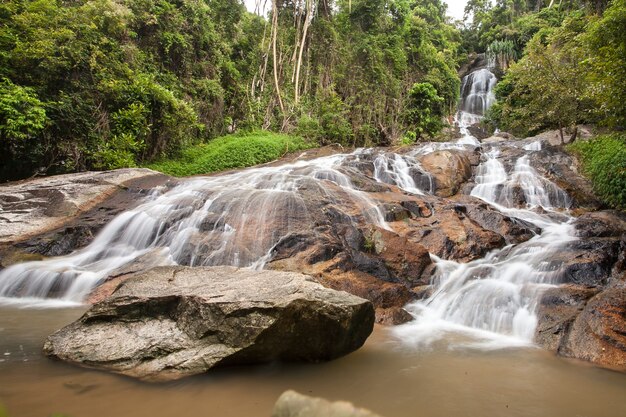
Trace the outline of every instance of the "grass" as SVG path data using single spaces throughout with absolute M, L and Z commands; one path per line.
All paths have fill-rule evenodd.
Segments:
M 300 137 L 263 131 L 255 131 L 253 132 L 219 137 L 207 143 L 192 146 L 182 151 L 181 156 L 177 158 L 163 160 L 148 164 L 145 167 L 170 175 L 179 177 L 205 174 L 238 168 L 242 168 L 269 162 L 278 159 L 287 153 L 311 148 L 316 145 L 308 143 Z
M 577 141 L 570 145 L 568 149 L 578 155 L 582 162 L 584 173 L 591 179 L 595 192 L 610 206 L 620 209 L 626 209 L 626 134 L 611 134 L 597 137 L 588 141 Z

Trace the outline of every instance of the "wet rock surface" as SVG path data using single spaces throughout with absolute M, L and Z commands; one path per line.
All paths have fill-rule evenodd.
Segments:
M 563 151 L 561 147 L 551 146 L 547 146 L 539 152 L 534 152 L 531 161 L 532 166 L 548 178 L 556 183 L 562 189 L 567 192 L 572 201 L 572 208 L 582 208 L 586 210 L 597 210 L 601 208 L 602 204 L 593 191 L 590 181 L 581 174 L 581 169 L 577 160 L 571 155 Z
M 558 347 L 561 355 L 590 361 L 600 365 L 626 372 L 626 288 L 609 288 L 589 300 L 584 309 L 576 318 L 573 323 L 567 340 Z
M 538 325 L 535 337 L 538 344 L 563 356 L 590 361 L 599 365 L 626 372 L 626 271 L 624 262 L 626 245 L 626 232 L 623 213 L 609 210 L 583 214 L 574 223 L 575 230 L 580 239 L 569 243 L 557 256 L 562 261 L 561 278 L 564 284 L 546 291 L 541 298 L 538 309 Z
M 462 185 L 471 177 L 472 172 L 470 160 L 464 151 L 452 150 L 436 151 L 420 157 L 419 160 L 423 168 L 433 176 L 435 181 L 435 195 L 442 197 L 449 197 L 454 195 L 460 190 Z
M 54 229 L 59 225 L 90 209 L 110 197 L 117 191 L 126 187 L 129 181 L 155 176 L 164 177 L 160 173 L 147 169 L 122 169 L 106 172 L 88 172 L 55 176 L 4 184 L 0 185 L 0 243 L 15 242 Z
M 167 215 L 157 212 L 154 228 L 149 234 L 157 243 L 130 264 L 112 268 L 105 283 L 92 293 L 89 302 L 101 302 L 135 273 L 156 266 L 154 259 L 194 266 L 227 263 L 247 265 L 261 258 L 266 269 L 308 273 L 326 287 L 346 291 L 369 300 L 376 309 L 376 322 L 397 325 L 413 318 L 403 307 L 411 301 L 432 295 L 435 267 L 430 254 L 446 260 L 469 262 L 482 258 L 496 249 L 525 242 L 542 232 L 540 228 L 469 195 L 475 185 L 479 162 L 485 162 L 485 153 L 497 146 L 498 158 L 511 181 L 520 159 L 527 155 L 527 167 L 559 184 L 556 188 L 545 187 L 552 201 L 559 200 L 564 189 L 571 198 L 573 213 L 581 216 L 573 223 L 577 239 L 566 244 L 544 265 L 548 270 L 559 269 L 561 286 L 548 290 L 539 304 L 538 343 L 559 353 L 604 363 L 592 349 L 609 347 L 584 341 L 582 327 L 592 325 L 602 340 L 619 333 L 619 325 L 589 318 L 609 315 L 616 308 L 614 295 L 601 302 L 604 293 L 626 287 L 626 225 L 624 214 L 615 211 L 585 212 L 600 207 L 588 181 L 579 174 L 577 160 L 544 137 L 517 140 L 504 136 L 482 145 L 481 153 L 473 146 L 441 148 L 439 144 L 431 144 L 433 151 L 424 156 L 408 148 L 395 153 L 382 149 L 349 154 L 337 166 L 311 166 L 292 156 L 293 170 L 288 176 L 273 172 L 247 188 L 237 190 L 238 183 L 247 181 L 245 170 L 226 187 L 210 180 L 167 201 Z M 119 213 L 136 206 L 153 186 L 167 186 L 169 178 L 140 170 L 139 177 L 112 187 L 116 190 L 93 201 L 92 182 L 77 180 L 88 195 L 70 201 L 89 201 L 81 210 L 60 201 L 54 191 L 37 204 L 55 206 L 24 211 L 22 223 L 39 214 L 58 220 L 62 214 L 65 223 L 37 236 L 27 235 L 0 247 L 1 266 L 66 254 L 91 242 L 96 232 Z M 507 185 L 507 203 L 516 208 L 527 208 L 531 201 L 519 183 Z M 560 222 L 567 220 L 565 214 L 534 208 L 535 213 Z M 23 183 L 19 187 L 53 188 L 66 179 L 49 178 L 50 185 Z M 583 314 L 596 298 L 599 304 L 593 315 Z M 402 172 L 402 161 L 421 161 Z M 413 186 L 423 190 L 423 194 L 407 190 L 407 177 Z M 12 193 L 0 193 L 13 205 Z M 181 240 L 186 246 L 173 248 Z M 134 213 L 141 222 L 143 213 Z M 208 200 L 212 207 L 203 211 Z M 611 349 L 620 349 L 616 342 Z
M 336 358 L 360 348 L 373 329 L 374 311 L 370 302 L 349 294 L 328 289 L 302 274 L 267 271 L 259 272 L 229 267 L 190 268 L 184 267 L 160 267 L 137 275 L 123 282 L 109 298 L 92 306 L 80 319 L 50 336 L 43 347 L 46 355 L 83 366 L 106 370 L 150 381 L 165 381 L 205 372 L 213 367 L 268 362 L 276 360 L 317 362 Z
M 176 182 L 171 177 L 146 169 L 122 169 L 105 172 L 92 172 L 64 175 L 0 185 L 0 268 L 25 261 L 38 260 L 48 257 L 65 255 L 90 243 L 98 232 L 117 215 L 138 205 L 155 187 L 164 186 L 171 187 Z

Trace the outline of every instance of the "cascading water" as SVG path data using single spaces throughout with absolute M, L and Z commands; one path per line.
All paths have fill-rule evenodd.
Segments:
M 467 76 L 463 82 L 461 106 L 457 118 L 463 136 L 458 142 L 425 144 L 404 155 L 365 150 L 279 166 L 257 168 L 220 176 L 191 179 L 164 193 L 155 192 L 140 206 L 117 217 L 85 248 L 65 257 L 15 265 L 0 272 L 0 303 L 25 302 L 32 305 L 51 299 L 64 302 L 81 302 L 92 289 L 106 278 L 137 262 L 144 268 L 161 264 L 204 265 L 231 265 L 243 267 L 263 268 L 277 244 L 294 230 L 304 230 L 313 227 L 312 213 L 307 203 L 309 195 L 323 196 L 330 204 L 341 203 L 341 210 L 356 223 L 362 222 L 390 230 L 376 199 L 353 184 L 349 173 L 364 163 L 370 164 L 372 177 L 379 182 L 394 185 L 409 193 L 420 195 L 433 192 L 433 178 L 423 171 L 415 157 L 442 149 L 474 149 L 480 142 L 469 134 L 468 126 L 477 121 L 492 103 L 495 78 L 487 69 L 481 69 Z M 485 342 L 482 346 L 495 345 L 527 344 L 532 341 L 536 320 L 534 309 L 541 291 L 558 279 L 558 266 L 546 261 L 564 243 L 573 239 L 567 216 L 561 215 L 562 221 L 533 210 L 538 207 L 545 211 L 569 207 L 567 195 L 555 185 L 538 174 L 530 165 L 530 156 L 541 148 L 539 141 L 524 146 L 525 154 L 516 160 L 509 173 L 500 159 L 501 153 L 496 145 L 483 151 L 483 160 L 477 170 L 471 195 L 484 200 L 506 214 L 538 226 L 544 232 L 525 243 L 495 251 L 483 259 L 464 264 L 432 256 L 437 268 L 433 281 L 434 293 L 429 299 L 415 303 L 409 307 L 417 320 L 395 330 L 404 341 L 424 344 L 451 333 L 470 335 Z
M 422 190 L 431 193 L 434 189 L 433 177 L 423 171 L 415 158 L 411 156 L 403 156 L 396 154 L 390 156 L 386 154 L 380 154 L 374 160 L 374 177 L 377 181 L 389 184 L 395 185 L 408 192 L 420 195 L 425 194 Z
M 480 68 L 465 76 L 462 81 L 461 88 L 461 98 L 455 118 L 455 124 L 459 127 L 462 138 L 457 142 L 473 145 L 479 145 L 480 143 L 469 131 L 469 126 L 479 123 L 487 111 L 495 101 L 495 97 L 493 90 L 497 82 L 495 75 L 487 68 Z
M 68 256 L 42 261 L 19 264 L 0 271 L 0 302 L 15 303 L 16 298 L 33 305 L 45 298 L 78 303 L 101 281 L 133 262 L 141 262 L 144 267 L 168 264 L 197 265 L 227 265 L 262 268 L 274 246 L 293 230 L 304 230 L 313 226 L 307 204 L 306 195 L 324 196 L 330 202 L 341 201 L 344 211 L 355 218 L 384 229 L 390 229 L 378 205 L 370 196 L 353 185 L 348 174 L 350 163 L 368 155 L 372 158 L 371 151 L 358 150 L 353 154 L 336 155 L 274 167 L 263 167 L 215 177 L 190 179 L 164 194 L 155 193 L 136 209 L 121 214 L 108 224 L 89 246 Z M 423 191 L 413 178 L 431 179 L 421 171 L 415 159 L 398 156 L 381 156 L 376 158 L 376 172 L 380 179 L 418 194 L 431 191 L 432 180 Z
M 500 152 L 495 148 L 483 153 L 484 160 L 478 168 L 471 194 L 491 204 L 504 213 L 540 227 L 543 232 L 527 242 L 492 252 L 487 257 L 465 264 L 433 257 L 438 269 L 433 279 L 434 293 L 429 299 L 411 304 L 408 308 L 417 320 L 396 329 L 397 335 L 409 344 L 424 346 L 453 334 L 468 336 L 472 341 L 462 339 L 459 345 L 483 348 L 495 348 L 519 345 L 528 345 L 532 343 L 537 322 L 535 311 L 538 300 L 544 289 L 558 282 L 560 265 L 548 261 L 563 245 L 575 239 L 569 217 L 561 214 L 563 219 L 559 221 L 531 210 L 538 207 L 547 212 L 556 208 L 567 209 L 570 204 L 566 194 L 557 186 L 537 173 L 529 164 L 529 155 L 524 155 L 518 159 L 511 174 L 507 174 L 504 165 L 498 159 Z M 519 189 L 525 202 L 525 208 L 519 208 L 511 196 L 512 189 Z
M 460 345 L 487 348 L 532 344 L 537 321 L 535 309 L 542 290 L 558 281 L 560 266 L 547 261 L 563 245 L 575 239 L 569 217 L 563 214 L 561 222 L 532 210 L 539 207 L 543 210 L 566 209 L 571 205 L 567 194 L 552 182 L 541 176 L 531 167 L 529 153 L 517 159 L 510 175 L 499 158 L 502 152 L 495 146 L 483 151 L 483 160 L 475 174 L 475 184 L 470 194 L 487 202 L 509 216 L 518 218 L 541 228 L 543 232 L 525 243 L 495 251 L 484 258 L 465 264 L 439 258 L 431 255 L 437 269 L 432 282 L 435 291 L 428 299 L 411 304 L 407 308 L 415 317 L 414 321 L 395 329 L 398 338 L 411 345 L 424 346 L 445 338 L 454 340 L 453 334 L 461 337 Z M 495 100 L 493 89 L 497 81 L 495 75 L 485 68 L 473 71 L 462 80 L 460 108 L 455 118 L 462 137 L 456 144 L 480 145 L 479 141 L 469 133 L 469 127 L 479 122 Z M 527 152 L 541 151 L 541 142 L 533 142 L 522 147 Z
M 459 121 L 465 125 L 477 123 L 495 101 L 495 97 L 493 90 L 497 82 L 495 75 L 485 67 L 474 71 L 463 78 L 461 89 L 461 101 L 459 107 Z

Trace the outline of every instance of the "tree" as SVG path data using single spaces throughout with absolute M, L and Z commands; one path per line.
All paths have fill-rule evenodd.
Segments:
M 32 89 L 19 86 L 14 84 L 7 78 L 0 80 L 0 148 L 2 155 L 0 159 L 2 168 L 0 168 L 0 177 L 14 175 L 16 171 L 23 175 L 32 175 L 33 172 L 23 171 L 21 167 L 28 164 L 22 163 L 34 157 L 28 153 L 37 145 L 32 143 L 45 127 L 48 121 L 44 105 Z
M 584 38 L 589 54 L 587 62 L 589 66 L 588 79 L 590 83 L 590 95 L 597 104 L 595 108 L 603 123 L 610 126 L 626 127 L 626 0 L 613 0 L 612 4 L 603 14 L 602 18 L 594 20 L 589 26 L 588 31 Z
M 414 135 L 417 140 L 432 137 L 442 128 L 442 119 L 445 113 L 444 99 L 438 95 L 436 90 L 431 83 L 415 83 L 410 91 L 405 116 L 407 121 L 412 130 L 410 136 Z
M 592 104 L 588 96 L 588 84 L 586 80 L 588 69 L 579 63 L 586 61 L 587 52 L 582 42 L 582 33 L 584 29 L 584 18 L 578 15 L 566 20 L 563 26 L 557 30 L 539 32 L 527 45 L 525 56 L 510 68 L 504 79 L 496 88 L 496 94 L 501 103 L 496 109 L 500 117 L 500 127 L 521 135 L 537 132 L 546 128 L 559 128 L 563 140 L 563 129 L 573 128 L 579 123 L 592 120 Z

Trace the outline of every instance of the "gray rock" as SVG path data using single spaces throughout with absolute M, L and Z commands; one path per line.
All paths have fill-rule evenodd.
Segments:
M 317 361 L 330 360 L 349 353 L 361 347 L 373 329 L 374 310 L 370 302 L 349 294 L 324 288 L 309 277 L 301 274 L 270 271 L 255 271 L 230 267 L 189 268 L 176 266 L 155 268 L 124 281 L 110 297 L 94 305 L 78 320 L 50 336 L 45 343 L 44 352 L 49 356 L 87 367 L 103 369 L 149 381 L 170 380 L 201 373 L 218 366 L 259 363 L 277 360 L 292 361 Z
M 626 234 L 626 213 L 615 210 L 607 210 L 603 211 L 586 213 L 577 218 L 574 224 L 576 229 L 576 235 L 582 238 L 605 237 L 619 237 Z
M 157 172 L 142 168 L 135 169 L 122 169 L 104 172 L 88 172 L 45 177 L 0 185 L 0 244 L 7 243 L 13 243 L 57 228 L 71 219 L 88 210 L 110 197 L 117 191 L 126 186 L 129 181 L 152 176 L 164 176 Z
M 275 405 L 272 415 L 272 417 L 379 417 L 378 415 L 364 409 L 356 408 L 353 404 L 344 401 L 330 402 L 324 399 L 306 396 L 290 390 L 283 393 L 279 398 Z

